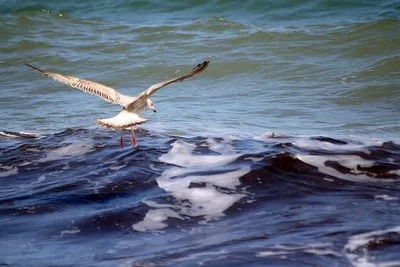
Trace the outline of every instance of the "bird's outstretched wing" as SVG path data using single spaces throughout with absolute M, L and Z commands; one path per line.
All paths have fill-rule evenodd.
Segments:
M 67 85 L 71 87 L 79 89 L 83 91 L 97 96 L 111 103 L 116 104 L 124 105 L 121 100 L 124 96 L 114 89 L 98 83 L 83 79 L 73 77 L 55 73 L 47 72 L 26 63 L 26 65 L 41 73 L 49 78 L 51 78 L 59 82 Z
M 133 101 L 128 105 L 125 107 L 128 109 L 132 109 L 135 105 L 135 103 L 142 102 L 147 99 L 161 88 L 175 82 L 180 82 L 184 80 L 202 72 L 208 67 L 209 63 L 209 61 L 205 61 L 197 65 L 189 72 L 179 77 L 174 78 L 172 79 L 163 81 L 153 85 L 146 90 L 144 91 L 136 97 L 134 101 Z

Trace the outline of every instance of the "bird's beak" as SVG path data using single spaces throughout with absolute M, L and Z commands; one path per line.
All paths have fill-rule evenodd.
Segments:
M 156 113 L 157 112 L 155 108 L 152 108 L 153 112 Z

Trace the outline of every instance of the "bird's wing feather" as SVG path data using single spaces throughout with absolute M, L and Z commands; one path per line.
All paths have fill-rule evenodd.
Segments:
M 51 78 L 59 82 L 67 85 L 71 87 L 76 88 L 88 93 L 98 96 L 110 103 L 124 105 L 121 100 L 124 96 L 114 89 L 98 83 L 88 80 L 78 78 L 44 71 L 29 64 L 24 64 L 41 73 L 49 78 Z
M 168 80 L 163 81 L 153 85 L 146 90 L 144 91 L 135 98 L 135 100 L 130 103 L 126 108 L 129 109 L 133 109 L 136 103 L 138 103 L 142 102 L 147 99 L 161 88 L 175 82 L 180 82 L 184 80 L 202 72 L 208 67 L 209 61 L 205 61 L 202 63 L 197 65 L 189 72 L 181 76 Z

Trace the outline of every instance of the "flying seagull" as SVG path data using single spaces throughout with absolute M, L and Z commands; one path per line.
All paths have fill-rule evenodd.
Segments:
M 202 72 L 207 68 L 209 61 L 204 61 L 196 66 L 189 72 L 179 77 L 163 81 L 153 85 L 135 97 L 128 96 L 120 93 L 116 90 L 112 88 L 92 81 L 45 71 L 26 63 L 26 65 L 48 77 L 72 87 L 100 97 L 108 102 L 121 105 L 123 107 L 121 112 L 115 117 L 104 119 L 97 119 L 96 123 L 104 127 L 116 130 L 121 130 L 126 128 L 130 128 L 132 137 L 131 142 L 135 148 L 137 145 L 136 138 L 134 132 L 133 126 L 147 122 L 149 120 L 142 117 L 146 107 L 156 112 L 156 110 L 150 97 L 161 88 L 175 82 L 180 82 Z M 120 142 L 120 146 L 123 147 L 124 143 L 121 135 Z

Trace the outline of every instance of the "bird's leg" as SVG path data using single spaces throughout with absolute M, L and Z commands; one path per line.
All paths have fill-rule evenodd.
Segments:
M 124 146 L 124 142 L 121 134 L 120 141 L 120 147 L 123 148 Z
M 137 146 L 136 138 L 134 132 L 132 125 L 131 127 L 131 134 L 132 136 L 131 143 L 134 147 L 138 147 Z

